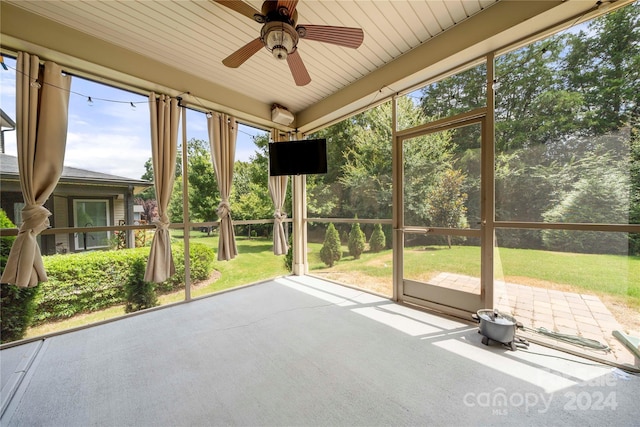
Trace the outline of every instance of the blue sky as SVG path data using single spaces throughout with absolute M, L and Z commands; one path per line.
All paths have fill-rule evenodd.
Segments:
M 145 173 L 144 164 L 151 156 L 150 139 L 149 110 L 146 97 L 75 77 L 73 77 L 69 102 L 69 117 L 65 165 L 131 178 L 139 178 Z M 15 121 L 15 59 L 4 58 L 9 70 L 0 69 L 0 107 Z M 236 151 L 236 160 L 248 161 L 250 156 L 256 151 L 252 136 L 265 132 L 242 124 L 239 129 Z M 205 114 L 187 110 L 187 139 L 194 138 L 208 140 Z M 5 132 L 5 153 L 16 155 L 16 132 Z M 183 132 L 179 132 L 179 142 Z

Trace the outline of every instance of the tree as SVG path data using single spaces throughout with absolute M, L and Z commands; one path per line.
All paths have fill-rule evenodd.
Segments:
M 405 218 L 405 225 L 427 225 L 430 220 L 426 201 L 433 186 L 437 185 L 437 179 L 443 172 L 451 167 L 453 160 L 452 152 L 456 149 L 451 137 L 451 131 L 443 131 L 406 140 L 403 145 Z
M 639 223 L 633 212 L 638 212 L 640 185 L 634 178 L 634 140 L 640 119 L 640 3 L 635 3 L 590 21 L 586 30 L 559 35 L 496 58 L 500 87 L 496 89 L 496 217 L 501 220 L 537 222 L 556 220 L 562 222 L 570 199 L 595 190 L 595 182 L 586 183 L 585 178 L 597 176 L 604 180 L 603 172 L 613 176 L 630 175 L 627 217 L 622 223 Z M 542 233 L 524 230 L 511 233 L 501 233 L 501 245 L 543 248 Z M 581 239 L 589 234 L 585 232 L 566 233 L 559 231 L 550 231 L 545 234 L 547 248 L 551 239 L 557 248 L 572 244 L 567 239 Z M 590 215 L 601 215 L 586 203 L 573 203 L 573 209 L 585 211 L 583 221 Z M 635 252 L 635 234 L 629 234 L 629 253 Z M 577 250 L 584 245 L 576 242 Z
M 220 199 L 215 173 L 213 168 L 209 146 L 207 142 L 195 139 L 188 140 L 188 158 L 187 156 L 190 212 L 193 221 L 215 221 L 217 218 L 217 210 Z
M 183 223 L 183 189 L 182 176 L 178 176 L 180 177 L 176 177 L 169 204 L 167 208 L 168 212 L 167 213 L 172 223 Z M 189 200 L 189 211 L 191 211 L 191 200 Z
M 154 199 L 143 199 L 142 197 L 138 197 L 134 199 L 134 203 L 143 207 L 143 211 L 141 217 L 142 220 L 148 222 L 146 223 L 151 223 L 154 218 L 157 217 L 157 201 Z
M 583 127 L 593 133 L 598 134 L 616 130 L 628 124 L 633 117 L 637 118 L 640 114 L 640 3 L 635 3 L 616 10 L 590 22 L 587 30 L 569 36 L 569 52 L 566 57 L 564 67 L 568 70 L 567 77 L 569 88 L 584 94 L 585 102 L 581 112 L 583 117 Z
M 152 182 L 154 181 L 153 170 L 153 165 L 152 158 L 149 158 L 144 165 L 145 169 L 145 173 L 141 177 L 141 179 L 146 180 Z M 146 188 L 140 193 L 139 193 L 138 197 L 143 200 L 156 200 L 155 187 L 151 186 Z
M 217 217 L 217 207 L 219 203 L 219 194 L 217 182 L 211 161 L 208 143 L 197 139 L 191 139 L 187 143 L 188 191 L 189 195 L 188 199 L 190 216 L 191 221 L 215 221 Z M 182 222 L 183 202 L 182 189 L 183 188 L 181 167 L 176 177 L 168 209 L 168 213 L 172 222 Z
M 354 116 L 314 133 L 311 137 L 316 138 L 325 138 L 327 142 L 328 173 L 323 175 L 310 175 L 306 177 L 308 200 L 308 211 L 310 216 L 329 217 L 339 217 L 344 216 L 343 212 L 351 210 L 348 205 L 349 196 L 348 190 L 339 180 L 342 174 L 343 166 L 347 160 L 345 153 L 349 147 L 355 144 L 355 136 L 359 128 L 357 124 L 358 117 Z
M 357 215 L 362 218 L 387 218 L 392 216 L 392 136 L 391 103 L 387 102 L 353 117 L 350 122 L 352 126 L 348 144 L 343 145 L 342 160 L 335 162 L 341 166 L 341 174 L 327 191 L 340 196 L 339 208 L 336 216 L 350 216 Z M 417 221 L 425 217 L 423 203 L 414 201 L 425 199 L 416 196 L 426 191 L 431 183 L 435 172 L 444 167 L 451 158 L 450 149 L 454 147 L 451 142 L 450 134 L 446 131 L 437 134 L 418 137 L 405 142 L 403 147 L 405 176 L 410 177 L 405 180 L 405 199 L 408 203 L 406 211 L 410 221 Z M 423 123 L 426 117 L 408 96 L 397 99 L 398 116 L 402 127 L 410 127 Z
M 631 130 L 630 147 L 630 155 L 631 159 L 630 164 L 630 202 L 629 223 L 634 224 L 640 224 L 640 122 L 638 125 Z M 632 255 L 640 255 L 640 233 L 634 233 L 629 236 L 630 242 L 629 253 Z
M 450 228 L 467 226 L 466 216 L 466 208 L 465 203 L 467 199 L 467 194 L 462 192 L 461 189 L 465 176 L 459 171 L 454 169 L 449 169 L 440 175 L 437 184 L 430 191 L 427 200 L 428 212 L 431 219 L 431 225 Z M 447 239 L 448 247 L 451 248 L 451 236 L 447 234 Z
M 324 240 L 323 245 L 320 251 L 320 258 L 327 266 L 332 267 L 336 262 L 340 260 L 342 256 L 342 252 L 340 240 L 338 232 L 333 223 L 330 223 L 326 231 Z
M 560 202 L 542 215 L 545 222 L 566 223 L 590 223 L 621 224 L 628 221 L 630 188 L 628 176 L 612 168 L 603 169 L 598 165 L 609 163 L 607 158 L 598 157 L 590 159 L 589 163 L 598 164 L 590 173 L 586 173 L 573 187 Z M 547 249 L 583 253 L 603 253 L 626 254 L 628 250 L 627 236 L 623 233 L 608 233 L 589 231 L 576 232 L 557 229 L 543 230 L 543 241 Z
M 348 237 L 348 246 L 349 252 L 355 259 L 359 259 L 364 250 L 366 241 L 364 232 L 361 229 L 359 223 L 355 222 L 357 223 L 353 223 Z
M 482 64 L 453 75 L 425 87 L 421 90 L 420 105 L 425 115 L 433 120 L 451 116 L 476 108 L 485 106 L 486 102 L 486 65 Z
M 253 138 L 257 149 L 247 162 L 235 161 L 233 188 L 231 195 L 231 205 L 234 220 L 244 220 L 265 219 L 273 217 L 274 209 L 268 187 L 268 154 L 267 150 L 269 141 L 267 133 Z M 253 231 L 261 235 L 269 235 L 273 227 L 271 224 L 255 224 L 246 227 L 249 233 Z M 284 204 L 286 212 L 291 206 L 291 198 L 288 194 Z
M 561 57 L 566 45 L 565 36 L 559 35 L 532 44 L 496 58 L 496 72 L 499 88 L 496 84 L 496 148 L 501 151 L 505 151 L 529 147 L 533 145 L 547 143 L 551 138 L 572 133 L 577 127 L 575 114 L 581 106 L 581 98 L 572 93 L 564 92 L 563 73 L 561 66 Z
M 386 240 L 381 224 L 377 223 L 375 225 L 369 241 L 369 245 L 371 252 L 377 253 L 381 251 L 385 248 L 386 244 Z
M 387 102 L 359 115 L 355 119 L 358 126 L 354 128 L 351 138 L 351 144 L 345 148 L 343 155 L 345 160 L 338 181 L 341 185 L 343 194 L 348 204 L 342 212 L 344 216 L 351 216 L 358 215 L 365 218 L 387 217 L 391 216 L 392 175 L 391 148 L 392 135 L 391 130 L 391 103 Z

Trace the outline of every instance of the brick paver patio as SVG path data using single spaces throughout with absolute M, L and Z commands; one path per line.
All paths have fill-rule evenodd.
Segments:
M 519 331 L 519 334 L 529 339 L 547 342 L 574 352 L 578 351 L 589 357 L 606 360 L 622 365 L 639 366 L 633 354 L 611 333 L 615 330 L 625 330 L 597 296 L 534 287 L 499 281 L 495 281 L 495 289 L 497 300 L 497 308 L 504 313 L 511 314 L 527 328 L 535 329 L 542 328 L 563 334 L 577 336 L 596 340 L 611 347 L 610 352 L 585 349 L 562 342 L 531 331 Z M 429 280 L 429 284 L 480 294 L 480 279 L 452 273 L 442 273 Z

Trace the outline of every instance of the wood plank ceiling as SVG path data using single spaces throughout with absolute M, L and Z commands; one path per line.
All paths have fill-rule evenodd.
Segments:
M 212 1 L 205 0 L 159 1 L 105 1 L 85 0 L 63 1 L 3 0 L 3 13 L 8 5 L 91 37 L 134 53 L 181 72 L 185 79 L 170 86 L 177 91 L 190 91 L 190 78 L 211 83 L 243 98 L 266 107 L 267 113 L 273 103 L 282 104 L 295 113 L 301 112 L 337 94 L 430 41 L 476 16 L 480 16 L 497 4 L 498 0 L 399 0 L 389 1 L 369 0 L 347 1 L 325 0 L 301 0 L 297 7 L 299 23 L 359 27 L 364 30 L 364 43 L 357 50 L 301 39 L 298 49 L 313 81 L 305 86 L 296 86 L 285 61 L 279 61 L 263 48 L 237 69 L 226 68 L 221 61 L 231 53 L 259 35 L 260 24 Z M 216 99 L 217 94 L 200 92 L 198 96 L 217 105 L 225 105 L 225 100 Z M 262 1 L 251 0 L 246 2 L 260 11 Z M 104 63 L 117 64 L 117 58 L 112 58 Z M 58 51 L 66 49 L 59 46 L 50 46 Z M 311 117 L 306 122 L 317 121 L 317 117 Z M 548 10 L 548 5 L 541 12 Z

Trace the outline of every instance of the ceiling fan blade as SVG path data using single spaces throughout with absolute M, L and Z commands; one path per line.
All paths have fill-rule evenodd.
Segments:
M 299 31 L 301 38 L 339 45 L 340 46 L 352 48 L 357 48 L 363 43 L 364 35 L 362 28 L 341 27 L 318 25 L 308 25 L 298 25 L 297 29 L 304 28 L 304 32 Z
M 298 0 L 278 0 L 277 8 L 278 7 L 279 8 L 284 6 L 285 7 L 289 10 L 290 15 L 293 15 L 295 10 L 297 6 Z
M 287 61 L 295 82 L 297 86 L 303 86 L 310 83 L 311 79 L 305 66 L 297 50 L 287 56 Z
M 261 15 L 261 12 L 255 9 L 248 4 L 238 0 L 212 0 L 215 2 L 222 5 L 227 7 L 253 20 L 255 14 Z
M 247 60 L 256 53 L 264 46 L 260 38 L 258 37 L 236 51 L 223 60 L 222 63 L 226 66 L 232 68 L 236 68 L 243 64 Z

